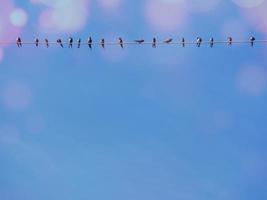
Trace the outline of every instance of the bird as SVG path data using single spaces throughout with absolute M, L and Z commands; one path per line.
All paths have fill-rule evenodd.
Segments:
M 39 39 L 37 38 L 36 37 L 35 42 L 36 47 L 40 46 L 39 45 Z
M 186 39 L 182 38 L 182 46 L 185 47 L 185 40 Z
M 68 41 L 69 41 L 69 46 L 67 47 L 72 48 L 73 44 L 73 38 L 71 36 Z
M 124 40 L 120 37 L 118 39 L 119 41 L 119 45 L 122 47 L 120 48 L 124 48 L 123 41 Z
M 87 41 L 87 43 L 90 49 L 92 49 L 92 38 L 90 36 Z
M 16 39 L 16 43 L 19 48 L 22 47 L 22 41 L 20 37 L 19 37 Z
M 134 40 L 136 43 L 141 44 L 145 41 L 142 39 L 138 39 L 140 40 Z
M 227 41 L 228 39 L 228 45 L 231 46 L 233 41 L 233 38 L 232 37 L 228 37 Z
M 214 44 L 214 38 L 212 38 L 214 37 L 210 38 L 210 47 L 212 48 Z
M 103 39 L 105 38 L 101 39 L 101 43 L 100 41 L 102 48 L 105 48 L 105 39 Z
M 156 48 L 156 38 L 154 37 L 152 41 L 152 47 L 155 48 Z
M 172 42 L 174 40 L 171 38 L 167 39 L 163 42 L 167 44 L 168 44 Z
M 250 38 L 250 42 L 251 46 L 255 46 L 254 45 L 255 40 L 256 40 L 254 36 L 251 36 Z
M 197 47 L 200 47 L 202 42 L 202 38 L 198 37 L 197 38 Z
M 79 49 L 81 45 L 81 39 L 80 37 L 77 41 L 78 47 Z
M 49 42 L 47 38 L 45 40 L 46 46 L 48 49 L 49 45 Z
M 57 43 L 63 48 L 63 44 L 61 39 L 57 39 Z

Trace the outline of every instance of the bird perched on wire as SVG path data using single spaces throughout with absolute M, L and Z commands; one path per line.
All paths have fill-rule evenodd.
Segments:
M 154 37 L 152 41 L 152 47 L 155 48 L 156 48 L 156 38 Z
M 123 41 L 124 40 L 120 37 L 118 38 L 119 44 L 121 47 L 122 48 L 124 48 Z
M 197 38 L 197 47 L 200 47 L 202 42 L 202 38 L 198 37 Z
M 47 38 L 45 40 L 46 46 L 48 49 L 49 45 L 49 42 Z
M 57 43 L 63 48 L 63 44 L 61 39 L 57 39 Z
M 35 42 L 36 47 L 40 46 L 39 45 L 39 39 L 37 38 L 36 37 Z
M 256 40 L 254 36 L 251 36 L 250 38 L 250 42 L 251 46 L 255 46 L 254 45 L 255 40 Z
M 228 40 L 228 45 L 231 46 L 233 41 L 233 38 L 232 37 L 228 37 L 227 42 Z
M 214 45 L 214 38 L 212 38 L 214 37 L 210 38 L 210 47 L 212 48 Z
M 92 38 L 90 36 L 87 41 L 87 43 L 90 49 L 92 49 Z
M 69 43 L 68 47 L 71 48 L 73 47 L 73 38 L 71 36 L 68 41 Z
M 185 47 L 185 38 L 182 38 L 182 47 Z
M 16 43 L 19 48 L 22 47 L 22 41 L 20 37 L 19 37 L 16 39 Z
M 80 37 L 77 41 L 78 47 L 79 49 L 81 45 L 81 39 Z
M 174 39 L 170 38 L 163 41 L 163 42 L 167 44 L 171 43 L 173 40 Z
M 137 43 L 140 44 L 144 43 L 144 40 L 142 39 L 138 40 L 133 40 Z
M 105 38 L 101 39 L 100 45 L 101 43 L 102 48 L 105 48 L 105 39 L 103 39 Z

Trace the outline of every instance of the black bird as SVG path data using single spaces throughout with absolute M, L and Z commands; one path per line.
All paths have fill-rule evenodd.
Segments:
M 46 47 L 48 48 L 49 47 L 49 43 L 48 39 L 45 39 Z
M 232 37 L 228 37 L 228 45 L 231 46 L 233 41 L 233 38 Z
M 101 43 L 100 41 L 102 48 L 105 48 L 105 39 L 103 39 L 105 38 L 101 39 Z
M 255 46 L 254 45 L 255 40 L 256 40 L 254 36 L 251 36 L 250 38 L 250 42 L 251 46 Z
M 57 39 L 57 43 L 63 48 L 63 44 L 61 39 Z
M 213 36 L 210 40 L 210 47 L 212 48 L 214 45 L 214 40 Z
M 79 49 L 81 45 L 81 39 L 80 37 L 77 41 L 78 47 Z
M 172 42 L 174 40 L 171 38 L 164 40 L 165 41 L 163 42 L 168 44 Z
M 40 46 L 39 45 L 39 39 L 37 38 L 36 37 L 35 42 L 36 47 Z
M 185 47 L 185 40 L 186 39 L 182 38 L 182 46 Z
M 123 44 L 123 40 L 120 36 L 118 39 L 119 41 L 119 45 L 122 47 L 120 48 L 124 48 Z
M 134 40 L 136 43 L 141 44 L 145 41 L 142 39 L 139 40 Z
M 16 43 L 19 48 L 22 47 L 22 41 L 20 37 L 19 37 L 16 39 Z
M 69 43 L 68 47 L 71 48 L 72 48 L 73 44 L 73 38 L 71 36 L 68 41 Z
M 92 49 L 92 38 L 90 36 L 87 41 L 87 43 L 90 49 Z
M 202 38 L 198 37 L 197 38 L 197 47 L 200 47 L 202 42 Z
M 156 38 L 154 36 L 152 43 L 152 47 L 155 48 L 156 48 Z

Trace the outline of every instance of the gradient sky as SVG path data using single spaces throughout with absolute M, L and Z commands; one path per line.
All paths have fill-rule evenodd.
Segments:
M 44 47 L 25 46 L 19 50 L 15 45 L 0 46 L 0 200 L 7 200 L 74 200 L 226 200 L 267 200 L 267 61 L 266 56 L 267 46 L 258 43 L 253 49 L 247 43 L 230 47 L 223 45 L 217 45 L 212 49 L 207 46 L 199 48 L 192 46 L 184 48 L 177 45 L 163 46 L 154 49 L 149 46 L 128 46 L 123 50 L 118 46 L 109 46 L 104 50 L 96 46 L 90 51 L 88 47 L 69 49 L 52 46 L 48 50 Z M 14 41 L 18 34 L 25 41 L 33 41 L 36 36 L 43 40 L 46 36 L 53 42 L 59 37 L 66 41 L 69 36 L 85 39 L 91 35 L 96 42 L 103 37 L 110 41 L 115 41 L 119 36 L 128 41 L 141 38 L 151 41 L 154 36 L 161 40 L 172 37 L 178 42 L 184 37 L 188 40 L 194 40 L 198 35 L 207 41 L 211 36 L 219 40 L 224 40 L 230 35 L 235 39 L 248 39 L 252 34 L 258 39 L 267 39 L 267 0 L 65 0 L 0 0 L 0 41 Z

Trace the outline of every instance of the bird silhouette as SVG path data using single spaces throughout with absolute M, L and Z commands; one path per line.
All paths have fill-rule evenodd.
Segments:
M 77 41 L 78 47 L 79 49 L 81 45 L 81 39 L 80 37 Z
M 120 48 L 124 48 L 123 41 L 124 40 L 120 37 L 118 39 L 119 41 L 119 45 L 122 47 Z
M 156 38 L 154 37 L 152 41 L 152 47 L 155 48 L 156 48 Z
M 140 44 L 144 43 L 144 40 L 142 39 L 138 40 L 133 40 L 137 43 Z
M 68 47 L 71 48 L 73 47 L 73 38 L 71 36 L 68 41 L 69 41 L 69 43 Z
M 36 37 L 35 42 L 36 47 L 40 46 L 39 45 L 39 39 L 37 38 Z
M 231 46 L 233 41 L 233 38 L 232 37 L 228 37 L 227 41 L 228 39 L 228 45 Z
M 57 39 L 57 43 L 63 48 L 63 44 L 61 39 Z
M 20 37 L 19 37 L 16 39 L 16 43 L 19 48 L 22 47 L 22 41 Z
M 214 37 L 210 38 L 210 47 L 212 48 L 214 45 L 214 38 L 212 38 Z
M 46 47 L 48 48 L 49 47 L 49 43 L 48 39 L 45 39 Z
M 197 47 L 200 47 L 202 42 L 202 38 L 198 37 L 197 38 Z
M 101 39 L 101 43 L 100 41 L 102 48 L 105 48 L 105 39 L 103 39 L 105 38 Z
M 251 46 L 254 46 L 254 43 L 256 39 L 254 36 L 251 36 L 250 38 L 250 42 Z
M 92 49 L 92 38 L 90 36 L 87 41 L 87 43 L 90 49 Z
M 165 41 L 163 42 L 168 44 L 172 42 L 174 40 L 171 38 L 164 40 Z
M 185 40 L 186 39 L 182 38 L 182 47 L 185 47 Z

